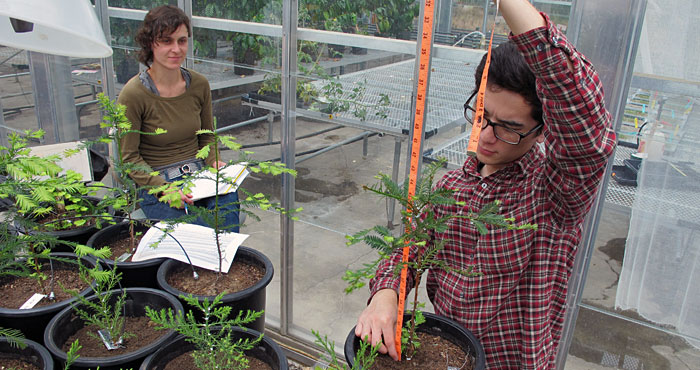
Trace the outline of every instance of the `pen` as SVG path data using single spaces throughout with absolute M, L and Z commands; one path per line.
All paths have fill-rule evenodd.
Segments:
M 186 215 L 189 215 L 187 203 L 185 203 L 184 207 Z

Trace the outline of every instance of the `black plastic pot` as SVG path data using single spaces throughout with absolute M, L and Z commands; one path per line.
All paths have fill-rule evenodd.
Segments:
M 335 58 L 340 59 L 344 56 L 346 46 L 345 45 L 333 44 L 328 44 L 328 56 L 331 58 Z
M 265 310 L 266 294 L 266 286 L 271 282 L 274 272 L 273 266 L 270 260 L 263 254 L 256 250 L 241 246 L 236 253 L 234 261 L 241 261 L 260 268 L 264 269 L 265 273 L 262 279 L 252 286 L 241 291 L 227 294 L 222 298 L 222 305 L 228 306 L 232 307 L 232 316 L 237 315 L 237 312 L 246 310 L 261 311 Z M 160 288 L 177 297 L 183 296 L 187 296 L 189 292 L 184 292 L 174 288 L 167 283 L 167 278 L 173 270 L 184 266 L 190 270 L 190 266 L 175 260 L 169 259 L 162 263 L 158 271 L 157 280 Z M 265 315 L 263 314 L 254 322 L 246 327 L 262 332 L 264 331 L 264 319 Z M 192 310 L 198 320 L 201 320 L 201 314 L 198 309 L 187 304 L 182 298 L 179 298 L 186 310 Z M 193 296 L 201 302 L 205 299 L 212 301 L 214 297 L 210 296 L 194 295 Z
M 43 343 L 44 329 L 51 319 L 60 311 L 68 306 L 76 298 L 72 298 L 67 300 L 57 302 L 45 306 L 28 309 L 15 309 L 0 307 L 0 327 L 10 328 L 14 328 L 22 331 L 26 338 L 38 342 Z M 92 258 L 84 257 L 81 260 L 85 266 L 94 267 L 96 263 Z M 69 253 L 52 253 L 51 256 L 66 258 L 76 258 L 75 254 Z M 65 266 L 73 266 L 70 263 L 61 261 L 53 261 L 54 268 L 61 268 Z M 92 294 L 92 286 L 80 291 L 80 295 L 85 296 Z M 54 289 L 59 291 L 60 287 L 56 284 Z M 7 277 L 4 279 L 12 279 L 12 277 Z
M 172 342 L 163 347 L 145 359 L 141 365 L 140 370 L 160 370 L 165 368 L 169 362 L 181 355 L 195 349 L 194 344 L 186 341 L 184 336 L 180 335 Z M 287 360 L 281 348 L 274 341 L 264 336 L 258 347 L 246 353 L 249 356 L 254 357 L 266 363 L 274 370 L 288 370 L 288 365 Z M 240 328 L 234 328 L 234 340 L 243 339 L 248 338 L 252 340 L 258 337 L 260 333 L 254 330 L 250 329 L 245 330 Z
M 71 367 L 72 370 L 89 369 L 95 369 L 99 366 L 103 370 L 113 370 L 133 368 L 139 368 L 144 358 L 156 351 L 175 337 L 176 333 L 170 330 L 163 330 L 164 334 L 151 344 L 133 351 L 109 357 L 88 357 L 82 356 L 77 359 Z M 56 315 L 48 324 L 44 333 L 44 343 L 57 362 L 64 363 L 67 357 L 66 352 L 61 349 L 68 339 L 85 325 L 84 321 L 73 314 L 73 307 L 68 307 Z M 179 301 L 169 294 L 159 290 L 147 288 L 126 288 L 127 295 L 125 307 L 126 315 L 132 317 L 145 316 L 145 306 L 158 310 L 171 308 L 176 312 L 182 312 L 182 306 Z M 112 300 L 116 300 L 122 290 L 113 290 Z
M 233 72 L 237 75 L 251 75 L 256 71 L 252 68 L 247 67 L 249 66 L 253 66 L 258 58 L 257 53 L 251 50 L 246 50 L 243 57 L 236 56 L 234 59 L 234 68 Z
M 117 270 L 123 274 L 120 282 L 122 287 L 141 287 L 158 288 L 157 279 L 157 272 L 164 258 L 158 258 L 144 261 L 132 262 L 116 262 Z M 127 222 L 123 222 L 118 224 L 112 225 L 97 231 L 92 236 L 87 242 L 87 245 L 94 248 L 99 248 L 108 245 L 109 241 L 123 237 L 128 237 L 129 230 L 129 226 Z M 115 261 L 110 259 L 100 259 L 99 262 L 106 268 L 113 269 L 115 266 Z M 139 222 L 135 227 L 135 231 L 144 232 L 148 230 L 149 227 Z
M 468 330 L 453 320 L 432 313 L 424 312 L 426 322 L 418 327 L 417 331 L 436 335 L 450 341 L 475 358 L 473 370 L 485 370 L 485 355 L 483 347 L 478 339 Z M 355 326 L 346 337 L 344 352 L 346 360 L 351 366 L 354 365 L 355 355 L 360 346 L 360 338 L 355 335 Z M 406 314 L 404 320 L 410 319 L 410 315 Z
M 367 48 L 359 47 L 352 47 L 351 49 L 351 53 L 354 55 L 366 55 L 368 52 Z
M 0 364 L 4 364 L 6 359 L 19 359 L 28 362 L 41 369 L 46 370 L 54 370 L 54 362 L 48 350 L 40 344 L 34 341 L 25 339 L 24 340 L 26 347 L 22 349 L 11 346 L 8 340 L 4 337 L 0 337 Z

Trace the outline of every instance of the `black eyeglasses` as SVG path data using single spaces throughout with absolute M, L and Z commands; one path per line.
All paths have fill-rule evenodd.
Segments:
M 485 124 L 482 125 L 482 130 L 491 125 L 495 137 L 500 140 L 509 144 L 518 145 L 522 139 L 535 132 L 540 129 L 543 125 L 542 123 L 539 124 L 525 134 L 516 131 L 502 124 L 493 122 L 490 120 L 484 117 Z M 471 106 L 471 102 L 478 92 L 474 92 L 464 104 L 464 116 L 469 124 L 473 124 L 471 117 L 475 114 L 475 109 Z

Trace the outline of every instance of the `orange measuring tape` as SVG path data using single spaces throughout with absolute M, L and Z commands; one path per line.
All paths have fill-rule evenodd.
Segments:
M 409 199 L 414 196 L 417 183 L 419 165 L 421 158 L 421 145 L 426 106 L 428 77 L 433 31 L 434 7 L 434 0 L 424 0 L 424 12 L 422 26 L 421 48 L 419 58 L 419 69 L 414 117 L 413 136 L 411 151 L 408 193 Z M 477 113 L 475 117 L 469 144 L 468 153 L 473 156 L 476 152 L 483 116 L 483 100 L 491 54 L 491 46 L 495 29 L 495 21 L 489 43 L 486 62 L 477 99 Z M 401 357 L 401 341 L 408 269 L 407 265 L 410 250 L 408 244 L 403 247 L 402 261 L 403 265 L 401 270 L 398 300 L 398 310 L 395 334 L 395 346 L 400 361 Z M 471 154 L 472 142 L 476 134 L 475 143 Z M 499 1 L 497 3 L 497 14 Z M 479 123 L 477 127 L 477 116 Z
M 421 144 L 426 105 L 428 76 L 433 32 L 434 4 L 434 0 L 424 0 L 424 10 L 420 53 L 419 58 L 419 68 L 414 119 L 413 136 L 411 152 L 408 193 L 409 199 L 414 196 L 417 183 L 418 174 L 418 170 L 421 158 Z M 395 346 L 400 361 L 401 358 L 401 341 L 405 300 L 406 295 L 407 265 L 409 254 L 409 247 L 407 243 L 403 249 L 401 274 L 398 301 L 398 309 L 395 339 Z
M 467 148 L 467 154 L 475 157 L 477 149 L 483 122 L 484 108 L 484 99 L 488 73 L 490 65 L 493 36 L 495 32 L 495 20 L 492 29 L 488 49 L 479 89 L 477 93 L 475 110 L 473 119 L 472 120 L 472 128 Z M 496 1 L 496 16 L 498 13 L 500 1 Z

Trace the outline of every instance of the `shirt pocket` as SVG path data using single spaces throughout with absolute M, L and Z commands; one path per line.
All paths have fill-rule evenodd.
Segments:
M 528 234 L 525 230 L 505 230 L 499 229 L 489 231 L 489 233 L 481 236 L 478 242 L 475 253 L 476 259 L 476 269 L 486 275 L 492 275 L 497 274 L 502 275 L 515 274 L 524 270 L 528 263 L 530 258 L 530 244 Z

